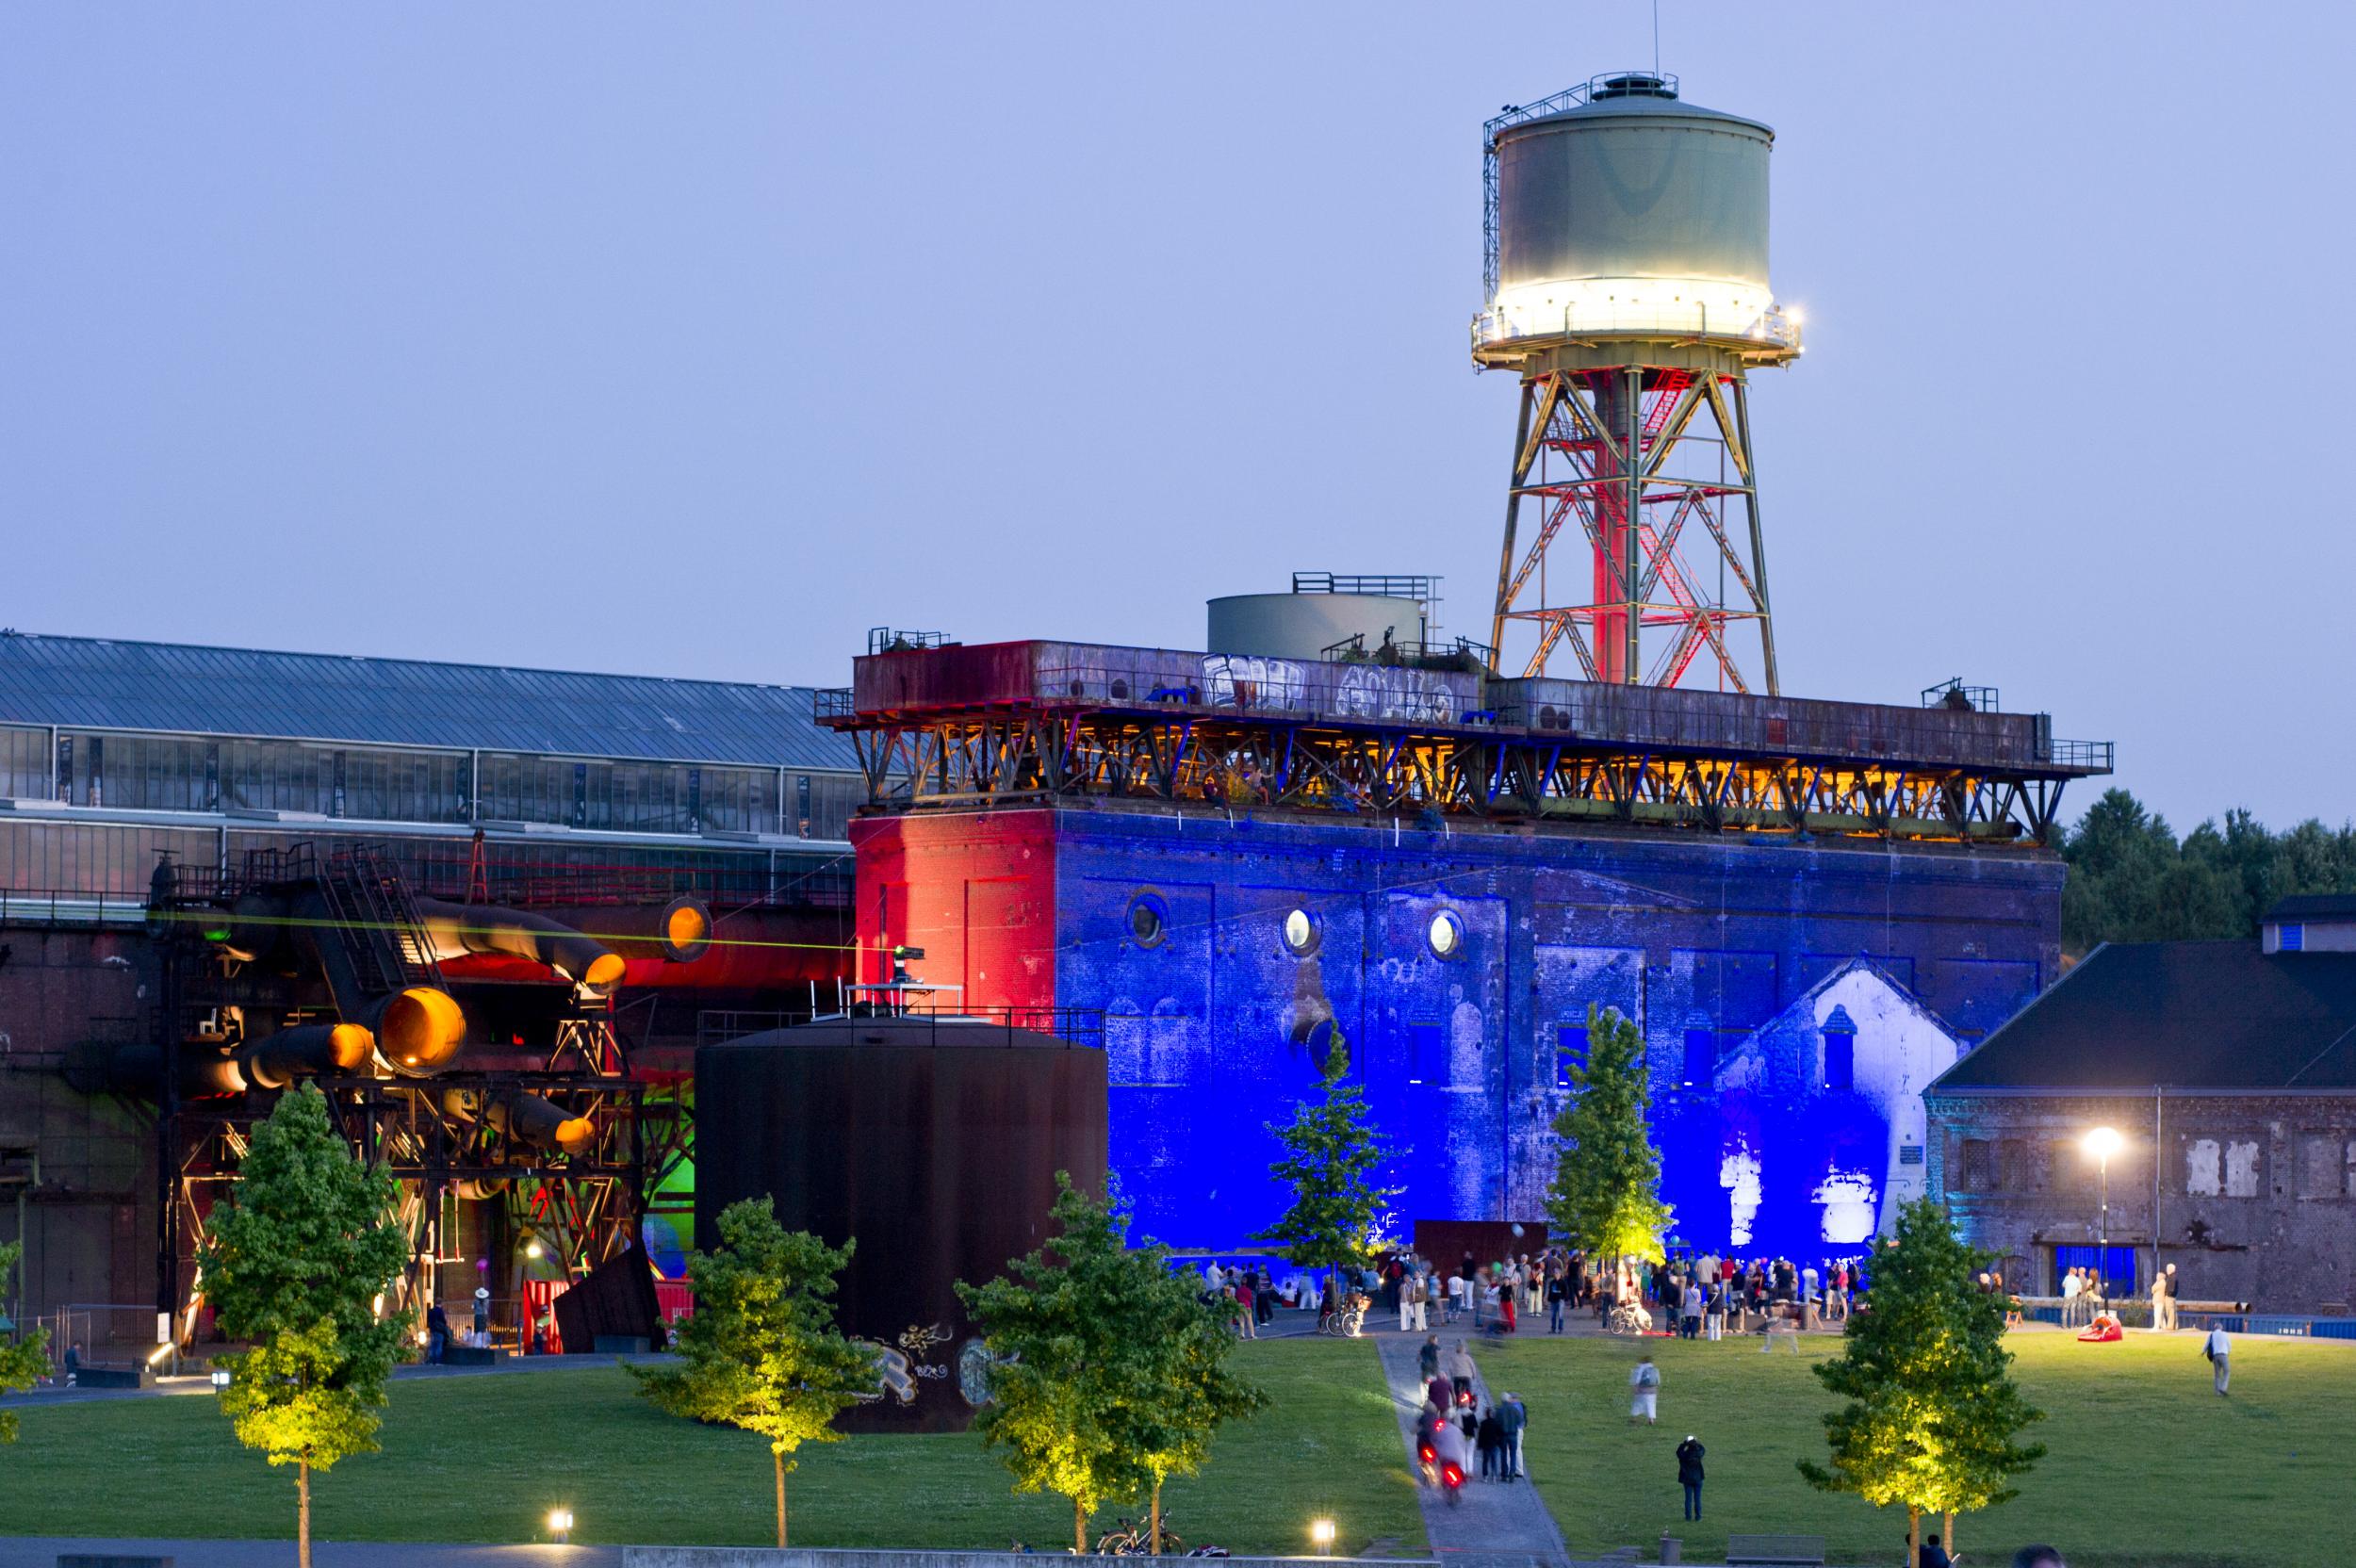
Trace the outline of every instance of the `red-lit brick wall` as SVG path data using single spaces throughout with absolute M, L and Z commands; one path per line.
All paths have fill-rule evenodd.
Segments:
M 911 977 L 965 988 L 940 997 L 942 1006 L 1050 1008 L 1055 1004 L 1055 816 L 1045 809 L 968 814 L 918 815 L 854 821 L 850 832 L 857 858 L 859 978 L 869 983 L 887 977 L 890 961 L 879 955 L 893 944 L 923 948 L 926 956 L 908 963 Z

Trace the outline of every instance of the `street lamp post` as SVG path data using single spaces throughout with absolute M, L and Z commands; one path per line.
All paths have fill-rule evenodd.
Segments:
M 2116 1130 L 2107 1126 L 2098 1126 L 2086 1133 L 2083 1142 L 2086 1152 L 2097 1158 L 2100 1174 L 2100 1204 L 2097 1264 L 2095 1273 L 2104 1310 L 2108 1309 L 2107 1246 L 2108 1207 L 2107 1189 L 2107 1167 L 2109 1158 L 2120 1148 L 2123 1140 Z

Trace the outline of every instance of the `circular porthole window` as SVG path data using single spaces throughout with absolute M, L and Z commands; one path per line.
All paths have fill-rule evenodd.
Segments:
M 1281 929 L 1282 939 L 1286 950 L 1296 956 L 1306 956 L 1317 951 L 1319 935 L 1315 920 L 1306 910 L 1296 908 L 1284 915 Z
M 1443 909 L 1433 916 L 1427 929 L 1427 939 L 1433 955 L 1445 959 L 1460 956 L 1464 942 L 1464 933 L 1461 919 L 1452 911 Z
M 1137 895 L 1129 906 L 1128 922 L 1132 939 L 1141 948 L 1158 947 L 1168 937 L 1167 908 L 1159 895 L 1148 892 Z

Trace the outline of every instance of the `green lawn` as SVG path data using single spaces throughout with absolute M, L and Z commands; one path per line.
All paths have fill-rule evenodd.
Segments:
M 2050 1449 L 2009 1505 L 1961 1519 L 1955 1532 L 1973 1568 L 1993 1568 L 2032 1539 L 2053 1542 L 2075 1568 L 2273 1568 L 2339 1560 L 2351 1535 L 2340 1487 L 2356 1443 L 2356 1344 L 2236 1339 L 2233 1398 L 2217 1398 L 2193 1334 L 2092 1347 L 2057 1332 L 2013 1335 L 2017 1378 L 2047 1417 L 2029 1432 Z M 1627 1377 L 1640 1350 L 1628 1342 L 1538 1337 L 1475 1350 L 1492 1389 L 1520 1391 L 1530 1410 L 1530 1465 L 1574 1553 L 1633 1544 L 1651 1547 L 1663 1532 L 1682 1536 L 1686 1560 L 1715 1560 L 1731 1531 L 1824 1534 L 1833 1563 L 1898 1563 L 1905 1515 L 1809 1490 L 1793 1467 L 1798 1457 L 1824 1457 L 1820 1414 L 1833 1405 L 1808 1366 L 1836 1348 L 1834 1340 L 1806 1340 L 1801 1357 L 1759 1354 L 1757 1340 L 1643 1342 L 1663 1370 L 1659 1427 L 1628 1428 Z M 1683 1525 L 1673 1448 L 1691 1431 L 1708 1447 L 1704 1523 Z
M 773 1540 L 770 1461 L 761 1439 L 671 1419 L 647 1407 L 623 1371 L 599 1369 L 396 1381 L 382 1437 L 384 1452 L 352 1459 L 315 1482 L 316 1528 L 323 1539 L 532 1541 L 550 1505 L 571 1506 L 579 1542 L 761 1544 Z M 1171 1485 L 1165 1503 L 1186 1537 L 1244 1552 L 1305 1552 L 1305 1521 L 1320 1512 L 1336 1519 L 1343 1546 L 1418 1556 L 1425 1546 L 1416 1502 L 1371 1343 L 1287 1341 L 1239 1346 L 1237 1364 L 1272 1395 L 1271 1409 L 1223 1434 L 1202 1478 Z M 283 1537 L 293 1531 L 293 1478 L 237 1447 L 211 1397 L 187 1396 L 25 1409 L 21 1442 L 0 1452 L 0 1531 L 25 1534 L 135 1533 L 172 1537 Z M 788 1494 L 797 1545 L 1003 1548 L 1015 1537 L 1051 1550 L 1069 1544 L 1071 1510 L 1060 1498 L 1013 1495 L 1005 1466 L 972 1435 L 864 1436 L 805 1449 Z

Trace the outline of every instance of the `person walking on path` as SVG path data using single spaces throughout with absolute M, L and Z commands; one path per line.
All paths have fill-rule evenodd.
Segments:
M 1428 1334 L 1424 1344 L 1418 1348 L 1418 1368 L 1421 1380 L 1428 1384 L 1439 1376 L 1441 1354 L 1437 1334 Z
M 1481 1478 L 1484 1480 L 1500 1479 L 1503 1439 L 1502 1427 L 1495 1405 L 1481 1416 L 1476 1430 L 1476 1449 L 1478 1454 Z
M 1657 1423 L 1657 1398 L 1661 1380 L 1661 1373 L 1649 1355 L 1644 1355 L 1632 1371 L 1629 1380 L 1632 1395 L 1629 1421 L 1631 1425 L 1640 1418 L 1649 1425 Z
M 1685 1521 L 1697 1522 L 1702 1519 L 1701 1497 L 1705 1474 L 1703 1462 L 1705 1448 L 1694 1434 L 1689 1434 L 1676 1450 L 1678 1480 L 1683 1492 Z
M 1447 1359 L 1447 1370 L 1451 1381 L 1454 1397 L 1459 1404 L 1470 1403 L 1476 1368 L 1464 1339 L 1460 1338 Z
M 1550 1332 L 1558 1334 L 1563 1331 L 1564 1314 L 1571 1288 L 1567 1275 L 1559 1264 L 1549 1269 L 1546 1284 L 1546 1294 L 1548 1309 Z
M 2221 1396 L 2229 1396 L 2230 1372 L 2230 1339 L 2220 1325 L 2213 1328 L 2203 1342 L 2202 1354 L 2213 1364 L 2213 1380 L 2215 1392 Z
M 1502 1478 L 1512 1480 L 1521 1478 L 1521 1439 L 1527 1421 L 1527 1410 L 1513 1392 L 1507 1391 L 1495 1408 L 1501 1436 L 1500 1465 Z
M 1779 1337 L 1788 1344 L 1795 1357 L 1801 1354 L 1797 1321 L 1781 1310 L 1775 1310 L 1767 1317 L 1762 1337 L 1762 1354 L 1771 1353 L 1775 1344 Z

